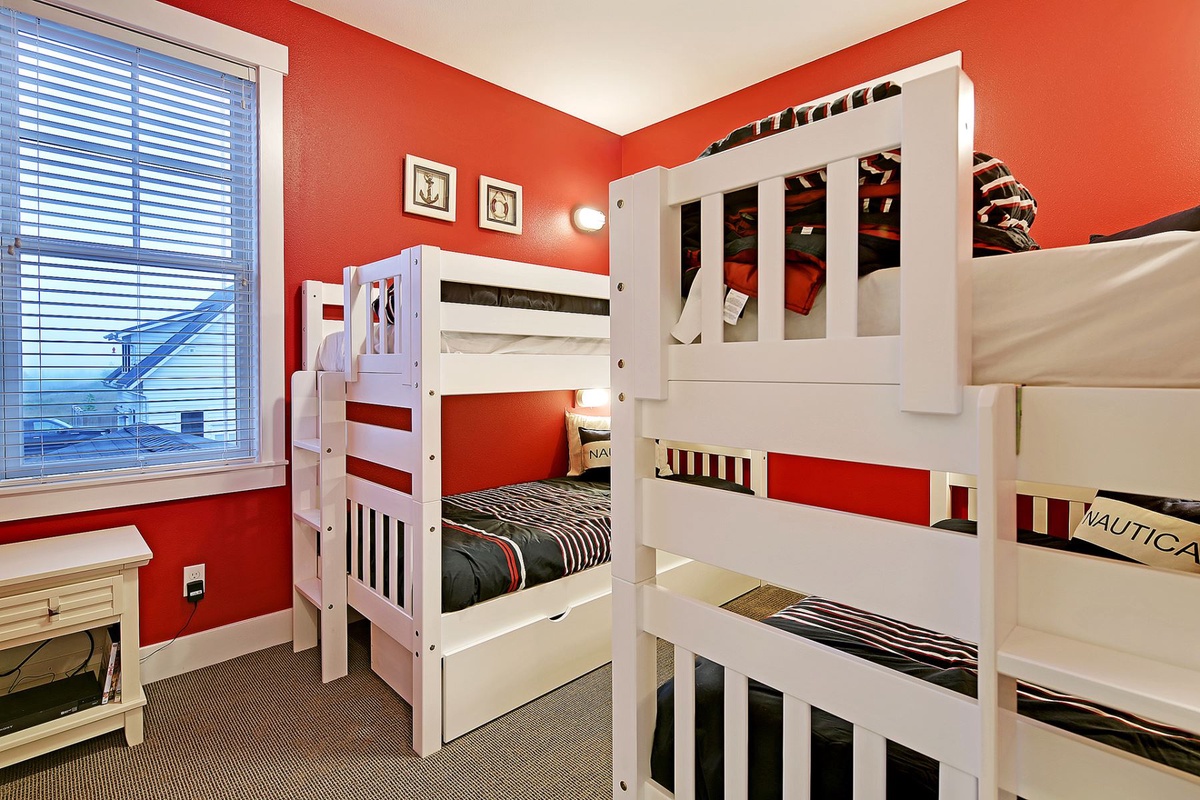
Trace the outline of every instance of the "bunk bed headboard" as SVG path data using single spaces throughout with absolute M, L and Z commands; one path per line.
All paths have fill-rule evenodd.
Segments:
M 794 381 L 899 385 L 901 408 L 907 411 L 957 415 L 963 407 L 962 387 L 970 382 L 971 165 L 973 146 L 973 87 L 953 56 L 916 69 L 899 95 L 722 153 L 722 158 L 703 159 L 671 169 L 653 168 L 613 183 L 610 196 L 612 269 L 616 302 L 637 275 L 638 296 L 630 297 L 632 326 L 613 332 L 613 353 L 635 355 L 634 395 L 644 399 L 665 399 L 669 359 L 672 378 L 741 381 Z M 859 157 L 898 147 L 903 148 L 901 326 L 903 345 L 899 336 L 859 337 L 857 317 Z M 816 169 L 827 169 L 827 339 L 790 342 L 784 338 L 784 178 Z M 757 342 L 723 342 L 723 194 L 758 185 L 758 272 L 759 326 Z M 671 345 L 670 330 L 680 315 L 680 208 L 698 200 L 701 207 L 701 269 L 692 290 L 701 292 L 701 342 Z

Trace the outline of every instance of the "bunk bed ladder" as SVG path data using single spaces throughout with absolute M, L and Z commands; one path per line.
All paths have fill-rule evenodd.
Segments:
M 332 681 L 348 674 L 346 576 L 345 443 L 345 379 L 341 373 L 299 372 L 293 376 L 292 404 L 293 612 L 293 648 L 295 653 L 321 644 L 322 682 Z

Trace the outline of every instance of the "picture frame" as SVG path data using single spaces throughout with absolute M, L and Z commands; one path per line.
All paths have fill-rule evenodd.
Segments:
M 517 235 L 522 233 L 523 214 L 522 199 L 522 186 L 487 176 L 481 175 L 479 181 L 479 227 L 485 229 Z
M 457 183 L 457 171 L 454 167 L 406 153 L 403 188 L 404 194 L 404 212 L 422 215 L 450 222 L 456 221 Z

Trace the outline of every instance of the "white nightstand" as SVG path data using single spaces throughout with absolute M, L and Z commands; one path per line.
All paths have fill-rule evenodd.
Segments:
M 143 708 L 146 701 L 140 677 L 139 652 L 138 571 L 153 555 L 135 527 L 127 526 L 0 546 L 0 650 L 118 623 L 121 636 L 122 701 L 85 709 L 33 727 L 0 736 L 0 768 L 122 727 L 129 745 L 139 744 L 143 737 Z

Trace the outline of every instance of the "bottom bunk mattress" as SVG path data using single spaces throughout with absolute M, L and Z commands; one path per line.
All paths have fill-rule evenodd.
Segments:
M 443 613 L 453 612 L 501 595 L 557 579 L 609 561 L 611 533 L 609 483 L 566 477 L 524 483 L 446 497 L 442 502 L 442 527 Z
M 974 697 L 977 690 L 976 649 L 973 644 L 811 595 L 768 619 L 764 623 L 840 651 Z M 1018 708 L 1022 715 L 1193 774 L 1200 775 L 1200 739 L 1190 733 L 1037 686 L 1019 683 Z M 704 800 L 724 798 L 723 747 L 724 667 L 703 658 L 696 658 L 696 797 Z M 750 771 L 748 796 L 754 800 L 775 800 L 781 797 L 783 698 L 778 691 L 752 680 L 749 691 Z M 813 707 L 812 712 L 812 760 L 811 797 L 815 800 L 851 799 L 853 733 L 851 723 Z M 909 800 L 935 800 L 938 796 L 938 763 L 897 743 L 888 742 L 887 796 Z M 674 701 L 672 681 L 659 688 L 656 726 L 651 759 L 652 778 L 669 789 L 674 787 Z M 1062 547 L 1048 537 L 1030 533 L 1021 537 L 1027 543 Z

